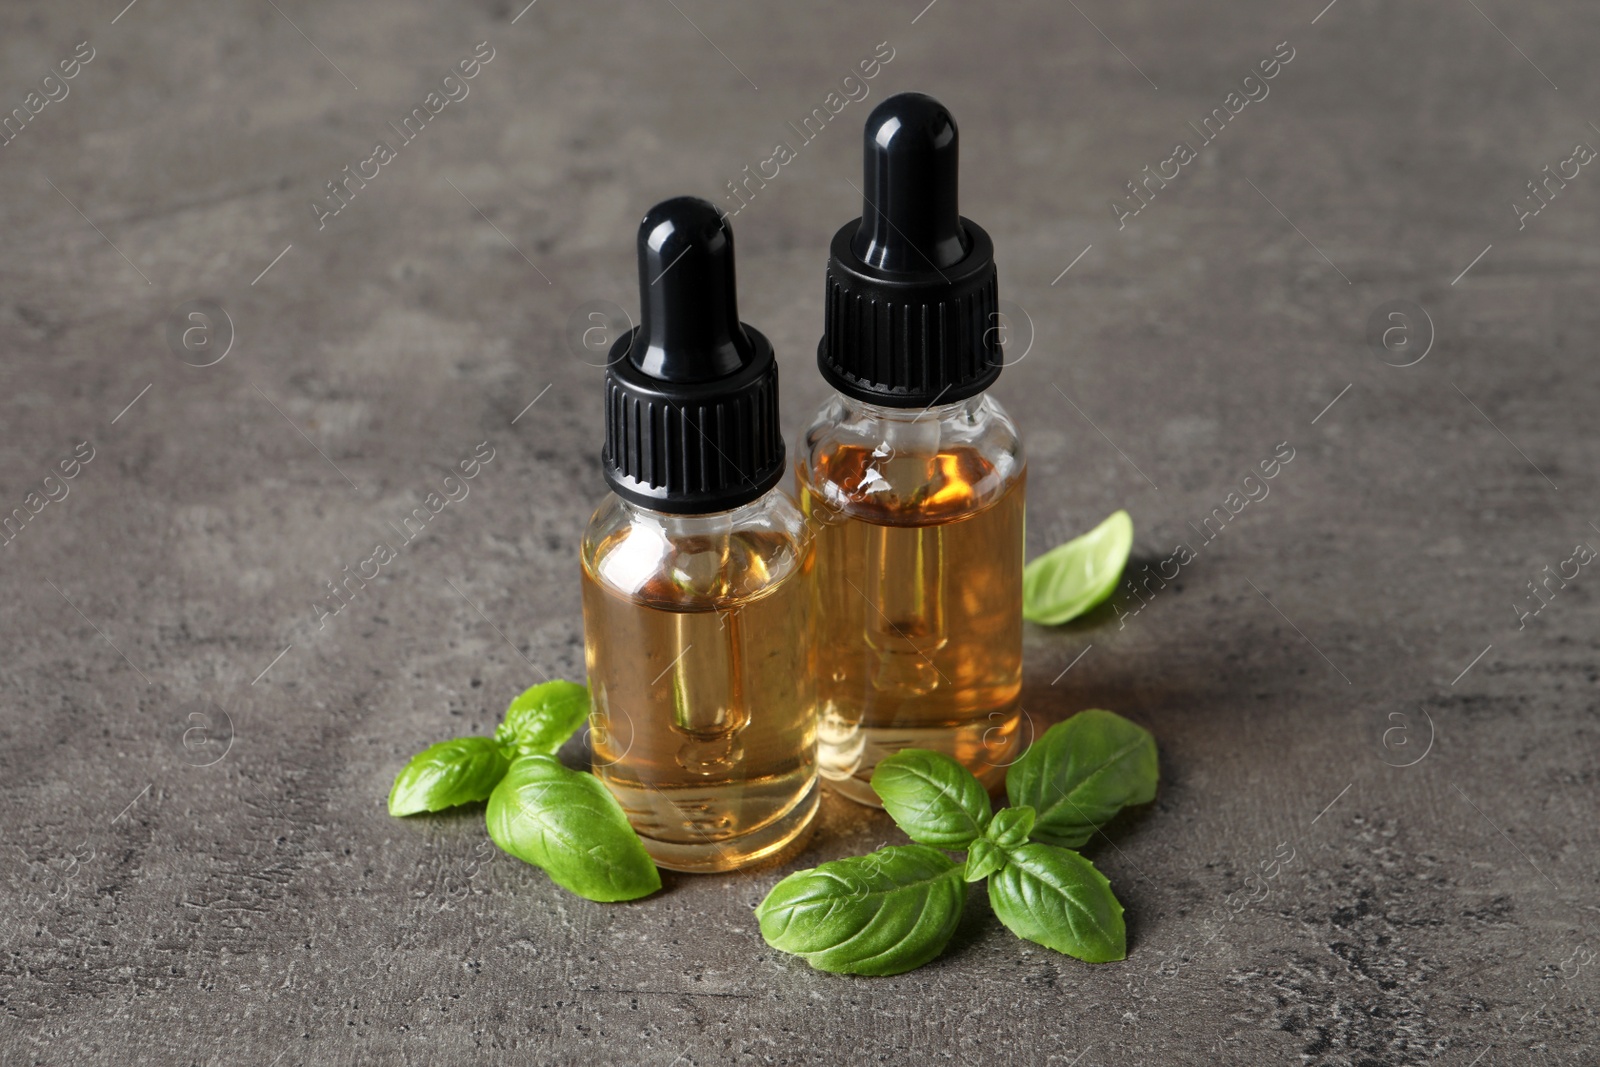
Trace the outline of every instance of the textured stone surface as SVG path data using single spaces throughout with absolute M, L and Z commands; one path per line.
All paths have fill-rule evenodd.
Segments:
M 1519 232 L 1514 200 L 1596 134 L 1593 15 L 1578 3 L 1282 4 L 890 4 L 678 5 L 249 3 L 95 0 L 0 11 L 0 106 L 13 108 L 85 38 L 95 57 L 0 153 L 0 506 L 7 515 L 82 441 L 94 457 L 1 551 L 0 1062 L 7 1064 L 731 1063 L 1350 1064 L 1593 1063 L 1597 1057 L 1597 613 L 1590 565 L 1520 629 L 1532 579 L 1599 540 L 1596 177 L 1586 166 Z M 680 879 L 639 905 L 591 906 L 491 848 L 478 813 L 393 821 L 382 800 L 402 760 L 431 740 L 490 729 L 508 699 L 542 673 L 582 675 L 575 541 L 598 494 L 599 376 L 563 339 L 587 300 L 635 306 L 631 238 L 640 211 L 666 194 L 718 192 L 788 140 L 798 152 L 737 216 L 744 314 L 777 344 L 791 435 L 824 395 L 813 369 L 827 237 L 855 208 L 857 130 L 873 100 L 905 87 L 935 92 L 954 109 L 965 135 L 964 209 L 996 238 L 1004 294 L 1032 320 L 1033 346 L 995 391 L 1031 435 L 1030 548 L 1037 552 L 1124 505 L 1135 515 L 1138 561 L 1155 565 L 1186 539 L 1196 554 L 1167 589 L 1056 630 L 1028 629 L 1026 705 L 1036 724 L 1102 705 L 1149 725 L 1162 745 L 1162 796 L 1091 850 L 1130 910 L 1131 958 L 1094 968 L 1010 938 L 977 896 L 950 952 L 923 971 L 872 981 L 831 978 L 764 949 L 749 910 L 783 871 Z M 311 204 L 485 40 L 495 55 L 469 86 L 320 231 Z M 495 458 L 347 608 L 318 628 L 316 605 L 482 441 Z M 166 340 L 175 307 L 205 297 L 227 309 L 238 337 L 220 364 L 187 367 Z M 885 818 L 830 800 L 801 866 L 899 839 Z M 1285 39 L 1295 56 L 1209 146 L 1190 130 Z M 894 57 L 809 145 L 792 130 L 881 41 Z M 1295 458 L 1209 543 L 1193 529 L 1283 441 Z M 1199 155 L 1120 229 L 1109 203 L 1182 139 Z M 1425 325 L 1412 313 L 1410 349 L 1374 350 L 1367 318 L 1397 298 L 1422 304 L 1438 335 L 1419 364 Z

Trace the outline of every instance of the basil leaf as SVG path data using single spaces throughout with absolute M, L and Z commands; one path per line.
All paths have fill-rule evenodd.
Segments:
M 973 842 L 967 854 L 963 872 L 963 876 L 966 882 L 975 882 L 987 877 L 1005 865 L 1006 861 L 1006 851 L 984 837 Z
M 1004 925 L 1020 937 L 1091 963 L 1121 960 L 1127 955 L 1122 905 L 1116 899 L 1106 878 L 1087 860 L 1071 850 L 1030 842 L 1009 852 L 1005 866 L 990 877 L 988 885 L 991 908 Z
M 561 887 L 592 901 L 632 900 L 657 891 L 661 885 L 659 873 L 615 798 L 594 775 L 570 770 L 550 755 L 519 757 L 490 797 L 486 815 L 489 835 L 503 851 L 543 869 Z
M 827 862 L 814 869 L 798 872 L 780 881 L 755 910 L 763 937 L 771 947 L 803 956 L 815 968 L 826 972 L 871 975 L 897 974 L 920 966 L 938 956 L 954 931 L 964 908 L 966 892 L 960 867 L 936 849 L 924 845 L 888 846 L 868 855 Z
M 1031 807 L 1025 805 L 1005 808 L 996 814 L 985 832 L 986 839 L 1003 849 L 1013 848 L 1026 842 L 1036 822 L 1036 811 Z
M 1093 530 L 1045 553 L 1027 564 L 1023 573 L 1023 617 L 1029 621 L 1049 625 L 1061 624 L 1085 613 L 1105 601 L 1115 589 L 1131 552 L 1133 537 L 1132 519 L 1124 509 L 1111 515 Z
M 986 790 L 974 775 L 950 756 L 923 749 L 903 749 L 877 763 L 870 784 L 895 822 L 916 843 L 961 850 L 981 835 L 990 818 L 991 802 Z
M 507 771 L 510 762 L 493 739 L 486 737 L 463 737 L 435 744 L 413 757 L 395 778 L 388 801 L 388 812 L 395 817 L 427 811 L 437 811 L 458 805 L 486 799 Z
M 1086 710 L 1047 730 L 1007 771 L 1006 788 L 1012 806 L 1029 805 L 1037 811 L 1037 821 L 1031 833 L 1032 839 L 1069 847 L 1081 846 L 1124 806 L 1149 802 L 1154 798 L 1159 774 L 1157 752 L 1153 736 L 1143 728 L 1108 710 Z
M 522 755 L 554 754 L 582 724 L 591 710 L 587 687 L 569 681 L 553 680 L 531 687 L 511 702 L 496 733 L 496 740 L 511 749 L 513 756 Z

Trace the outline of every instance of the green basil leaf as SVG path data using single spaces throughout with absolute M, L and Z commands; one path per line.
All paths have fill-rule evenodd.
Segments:
M 1087 860 L 1071 850 L 1031 842 L 1008 852 L 1006 865 L 990 877 L 988 885 L 991 908 L 1004 925 L 1020 937 L 1091 963 L 1121 960 L 1127 955 L 1123 908 L 1112 892 L 1108 880 Z
M 991 816 L 991 802 L 986 790 L 974 775 L 950 756 L 923 749 L 903 749 L 877 763 L 870 784 L 895 822 L 916 843 L 961 850 L 981 835 Z
M 569 770 L 551 755 L 518 757 L 489 800 L 486 816 L 489 835 L 503 851 L 545 870 L 554 882 L 580 896 L 596 901 L 632 900 L 657 891 L 661 885 L 659 873 L 615 798 L 593 774 Z
M 1005 865 L 1006 861 L 1006 851 L 984 837 L 973 842 L 967 854 L 963 874 L 965 882 L 975 882 L 987 877 Z
M 512 701 L 496 734 L 496 740 L 511 749 L 513 755 L 553 755 L 561 746 L 583 723 L 591 710 L 587 687 L 569 681 L 553 680 L 533 686 Z
M 887 976 L 925 965 L 940 953 L 956 928 L 967 896 L 960 867 L 932 846 L 888 846 L 871 854 L 834 861 L 790 875 L 778 883 L 756 909 L 762 935 L 771 947 L 803 956 L 815 968 L 826 972 Z
M 1023 805 L 1005 808 L 997 813 L 986 830 L 985 837 L 991 842 L 1003 849 L 1013 848 L 1027 841 L 1036 821 L 1036 811 L 1031 807 Z
M 1023 617 L 1030 621 L 1047 625 L 1061 624 L 1087 612 L 1105 601 L 1115 589 L 1130 555 L 1133 539 L 1132 519 L 1124 509 L 1111 515 L 1093 530 L 1045 553 L 1027 564 L 1023 573 Z
M 1037 821 L 1031 833 L 1032 839 L 1069 847 L 1080 847 L 1124 806 L 1150 802 L 1155 796 L 1159 772 L 1155 740 L 1147 730 L 1110 711 L 1091 708 L 1050 728 L 1008 769 L 1006 782 L 1008 798 L 1013 806 L 1028 805 L 1037 811 Z
M 395 778 L 388 801 L 388 812 L 395 817 L 429 811 L 437 811 L 462 804 L 487 799 L 506 772 L 511 762 L 492 738 L 484 737 L 463 737 L 435 744 L 413 757 Z

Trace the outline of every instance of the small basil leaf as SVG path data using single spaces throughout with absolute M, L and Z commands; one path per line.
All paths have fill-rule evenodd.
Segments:
M 991 803 L 986 790 L 974 775 L 950 756 L 923 749 L 903 749 L 877 763 L 870 784 L 897 825 L 917 843 L 960 850 L 981 835 L 990 818 Z
M 395 817 L 427 811 L 437 811 L 462 804 L 486 799 L 507 771 L 510 762 L 493 739 L 486 737 L 463 737 L 435 744 L 413 757 L 395 778 L 388 801 L 388 812 Z
M 1087 860 L 1071 850 L 1030 842 L 1009 852 L 1006 864 L 988 880 L 991 908 L 1004 925 L 1020 937 L 1091 963 L 1121 960 L 1127 955 L 1122 905 L 1117 901 L 1106 878 Z
M 1007 794 L 1012 805 L 1029 805 L 1037 811 L 1037 821 L 1030 835 L 1036 840 L 1073 848 L 1083 844 L 1124 806 L 1150 802 L 1155 796 L 1159 772 L 1156 745 L 1149 731 L 1108 710 L 1086 710 L 1047 730 L 1007 771 Z
M 1049 625 L 1064 623 L 1096 607 L 1111 595 L 1120 579 L 1132 548 L 1133 530 L 1131 518 L 1125 510 L 1118 510 L 1093 530 L 1045 553 L 1027 564 L 1023 573 L 1023 617 L 1029 621 Z
M 632 900 L 657 891 L 661 885 L 659 873 L 616 800 L 594 775 L 569 770 L 552 756 L 536 755 L 518 758 L 489 799 L 486 818 L 489 835 L 503 851 L 545 870 L 554 882 L 580 896 L 596 901 Z
M 972 843 L 967 854 L 963 873 L 964 879 L 969 883 L 981 880 L 1003 867 L 1006 861 L 1006 852 L 992 841 L 985 838 L 980 838 Z
M 511 749 L 513 755 L 553 755 L 581 725 L 591 710 L 587 687 L 569 681 L 553 680 L 533 686 L 512 701 L 496 734 L 496 740 Z
M 1037 820 L 1034 808 L 1025 805 L 1005 808 L 996 814 L 985 832 L 986 839 L 1005 850 L 1025 843 Z
M 886 847 L 868 855 L 827 862 L 814 869 L 797 872 L 780 881 L 755 910 L 763 937 L 771 947 L 803 956 L 815 969 L 836 973 L 887 975 L 908 971 L 929 962 L 941 952 L 956 928 L 964 906 L 966 891 L 961 874 L 962 868 L 934 848 L 918 845 Z

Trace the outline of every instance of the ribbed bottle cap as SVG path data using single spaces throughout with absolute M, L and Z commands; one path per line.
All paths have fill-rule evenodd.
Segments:
M 692 514 L 728 510 L 764 495 L 783 474 L 785 450 L 778 419 L 778 374 L 772 345 L 762 334 L 738 320 L 732 230 L 713 204 L 699 198 L 679 197 L 655 205 L 641 221 L 637 242 L 641 301 L 640 325 L 613 345 L 606 381 L 604 475 L 611 488 L 624 499 L 659 511 Z
M 825 331 L 818 352 L 819 369 L 832 386 L 850 397 L 888 406 L 919 407 L 962 400 L 988 389 L 1002 368 L 996 272 L 991 240 L 981 227 L 959 215 L 957 198 L 959 150 L 957 127 L 949 112 L 929 95 L 905 92 L 888 98 L 870 113 L 864 133 L 864 201 L 862 217 L 843 226 L 832 239 L 827 275 Z

